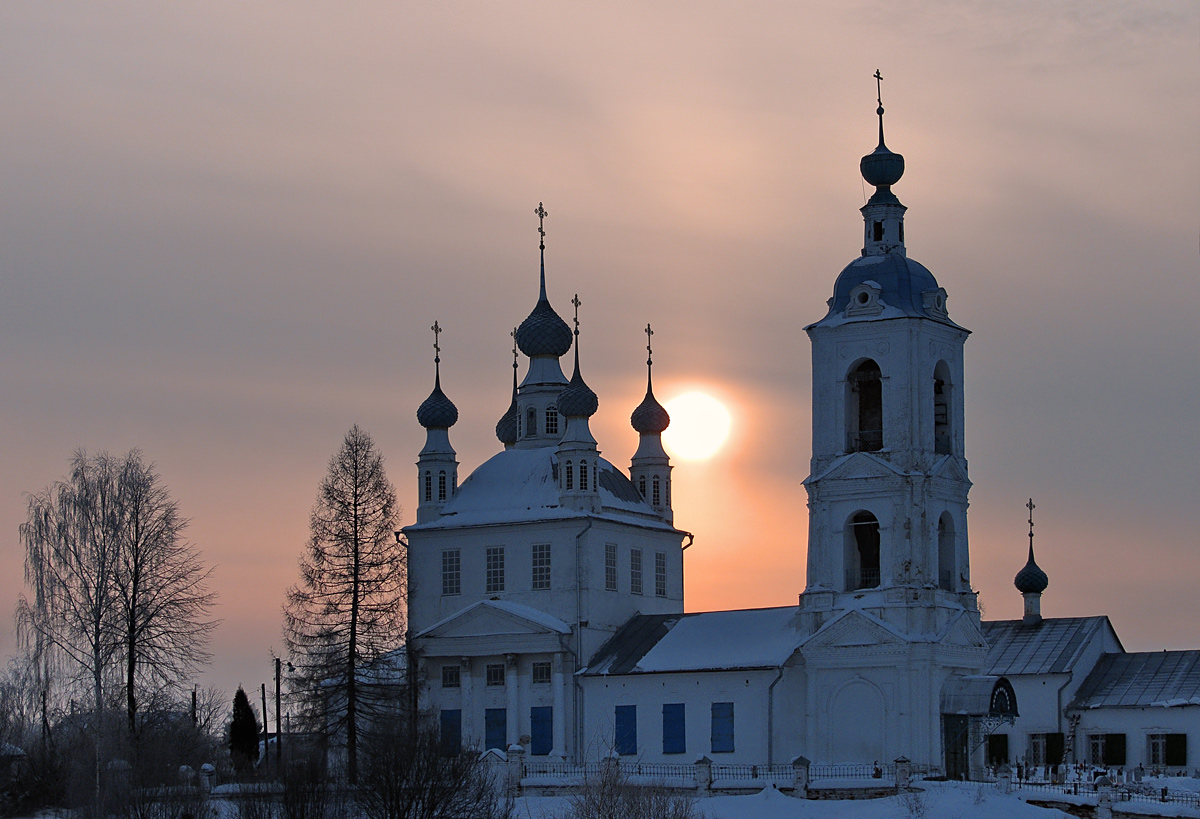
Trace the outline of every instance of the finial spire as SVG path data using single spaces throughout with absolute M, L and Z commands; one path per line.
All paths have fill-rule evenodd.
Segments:
M 648 353 L 647 360 L 647 395 L 652 394 L 652 347 L 651 338 L 654 333 L 649 322 L 644 330 L 647 336 L 647 344 L 646 348 Z
M 881 72 L 878 68 L 873 76 L 877 81 L 877 114 L 879 118 L 879 145 L 884 147 L 884 137 L 883 120 L 884 110 L 881 98 L 881 89 L 882 77 Z
M 1029 542 L 1030 558 L 1032 561 L 1033 555 L 1034 528 L 1033 511 L 1036 507 L 1031 497 L 1026 505 L 1026 506 L 1029 511 L 1029 517 L 1028 521 L 1029 527 L 1029 534 L 1028 532 Z
M 514 327 L 509 336 L 512 337 L 513 341 L 512 351 L 514 360 L 513 363 L 513 368 L 515 372 L 518 368 L 518 349 L 517 338 L 518 328 Z
M 545 277 L 545 259 L 544 255 L 545 247 L 545 239 L 544 220 L 548 213 L 544 207 L 543 203 L 539 202 L 539 206 L 535 209 L 535 213 L 539 218 L 539 226 L 538 231 L 540 239 L 539 246 L 541 256 L 540 263 L 540 300 L 547 301 Z
M 438 321 L 435 321 L 431 328 L 430 328 L 434 334 L 435 366 L 435 386 L 440 387 L 440 350 L 439 337 L 442 330 Z

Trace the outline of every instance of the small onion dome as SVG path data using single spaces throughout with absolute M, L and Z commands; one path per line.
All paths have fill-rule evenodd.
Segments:
M 519 410 L 515 393 L 508 409 L 497 423 L 495 429 L 497 437 L 502 444 L 507 445 L 515 444 L 518 439 L 518 420 Z
M 860 162 L 860 171 L 865 181 L 870 184 L 877 187 L 886 187 L 896 184 L 902 176 L 904 171 L 904 159 L 902 155 L 890 151 L 884 143 L 883 122 L 884 109 L 881 104 L 876 112 L 879 118 L 879 143 L 874 152 L 863 157 Z
M 427 429 L 447 429 L 455 424 L 458 419 L 458 411 L 455 405 L 442 391 L 440 385 L 440 377 L 435 382 L 435 387 L 429 396 L 420 406 L 417 411 L 417 419 L 421 426 Z
M 581 376 L 577 365 L 569 385 L 562 392 L 558 399 L 557 406 L 559 413 L 568 418 L 577 417 L 591 417 L 598 410 L 598 396 L 586 385 Z
M 648 389 L 645 398 L 630 416 L 631 426 L 640 434 L 660 434 L 670 425 L 670 417 L 667 411 L 655 398 L 652 391 Z
M 1024 568 L 1014 577 L 1014 583 L 1018 591 L 1023 594 L 1043 592 L 1048 586 L 1048 576 L 1035 562 L 1032 546 L 1030 546 L 1028 561 Z
M 521 352 L 530 357 L 539 356 L 548 356 L 561 357 L 571 349 L 572 335 L 569 326 L 554 310 L 543 294 L 534 309 L 518 328 L 516 340 Z

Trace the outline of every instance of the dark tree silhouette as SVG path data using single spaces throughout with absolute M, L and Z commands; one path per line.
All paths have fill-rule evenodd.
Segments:
M 348 779 L 356 784 L 358 776 L 358 742 L 364 719 L 368 721 L 396 707 L 394 664 L 384 657 L 402 644 L 405 624 L 406 550 L 395 536 L 396 496 L 371 437 L 356 425 L 350 429 L 331 461 L 311 515 L 309 544 L 300 561 L 300 582 L 289 589 L 285 609 L 284 637 L 296 668 L 291 682 L 303 713 L 326 730 L 345 737 Z
M 242 687 L 239 686 L 233 699 L 232 716 L 228 731 L 229 748 L 232 762 L 236 770 L 243 774 L 251 768 L 258 756 L 260 727 L 250 702 Z

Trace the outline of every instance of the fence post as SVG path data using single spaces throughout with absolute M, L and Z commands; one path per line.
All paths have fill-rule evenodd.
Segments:
M 911 774 L 911 762 L 908 758 L 901 756 L 895 760 L 895 772 L 896 786 L 898 790 L 908 790 L 910 784 Z
M 524 748 L 520 745 L 515 743 L 509 746 L 507 756 L 507 785 L 510 793 L 515 793 L 519 791 L 525 774 L 524 765 Z
M 792 760 L 794 774 L 793 783 L 793 795 L 802 798 L 807 798 L 807 794 L 809 779 L 810 760 L 801 755 Z
M 1113 819 L 1113 814 L 1111 806 L 1113 799 L 1113 788 L 1112 781 L 1106 774 L 1097 778 L 1094 784 L 1096 788 L 1098 796 L 1098 806 L 1095 815 L 1098 819 Z
M 1000 788 L 1003 793 L 1008 794 L 1012 792 L 1012 770 L 1008 763 L 1002 763 L 997 771 Z
M 706 756 L 701 756 L 695 763 L 696 776 L 695 776 L 698 792 L 702 796 L 706 796 L 710 795 L 712 779 L 712 761 Z

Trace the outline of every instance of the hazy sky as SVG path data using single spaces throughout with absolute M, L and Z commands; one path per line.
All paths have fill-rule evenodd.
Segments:
M 205 3 L 3 3 L 0 7 L 0 439 L 0 605 L 11 611 L 22 588 L 24 495 L 63 476 L 72 449 L 144 449 L 180 503 L 221 595 L 214 668 L 201 682 L 258 687 L 278 647 L 283 590 L 293 582 L 318 484 L 345 431 L 356 422 L 374 434 L 411 523 L 422 434 L 413 413 L 432 385 L 431 323 L 442 323 L 443 386 L 461 412 L 452 434 L 464 475 L 500 448 L 492 427 L 509 402 L 510 332 L 536 301 L 538 201 L 546 202 L 549 297 L 564 316 L 575 291 L 582 300 L 584 371 L 601 404 L 592 428 L 607 458 L 626 467 L 637 442 L 627 418 L 644 391 L 644 324 L 654 323 L 659 398 L 700 386 L 726 401 L 736 418 L 730 445 L 712 462 L 676 464 L 675 523 L 697 535 L 686 561 L 688 610 L 793 604 L 804 585 L 811 368 L 805 325 L 822 317 L 836 275 L 861 249 L 859 157 L 875 148 L 875 68 L 883 70 L 889 147 L 906 155 L 907 250 L 947 288 L 951 316 L 969 329 L 965 388 L 973 580 L 990 619 L 1021 616 L 1012 578 L 1025 562 L 1026 498 L 1034 496 L 1046 616 L 1109 614 L 1128 650 L 1200 647 L 1200 331 L 1200 151 L 1200 4 L 1192 2 L 838 2 L 611 2 Z

